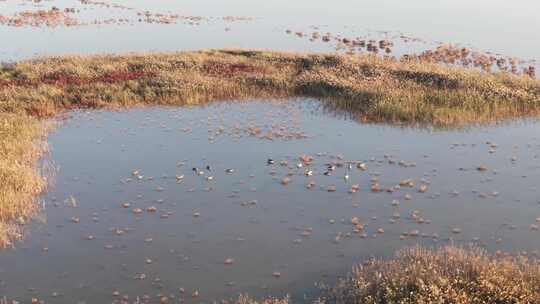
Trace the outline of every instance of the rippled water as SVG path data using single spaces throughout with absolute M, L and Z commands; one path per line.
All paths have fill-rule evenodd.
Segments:
M 532 226 L 540 215 L 538 184 L 540 177 L 538 122 L 531 122 L 455 131 L 434 131 L 361 124 L 328 110 L 316 100 L 300 99 L 286 103 L 275 101 L 255 101 L 244 103 L 215 103 L 204 107 L 182 108 L 146 108 L 117 112 L 100 111 L 75 112 L 50 135 L 50 160 L 56 168 L 55 184 L 43 198 L 46 207 L 43 214 L 28 230 L 28 238 L 15 249 L 0 252 L 0 295 L 28 302 L 33 296 L 51 303 L 104 303 L 114 301 L 114 292 L 131 297 L 171 295 L 195 302 L 235 297 L 242 291 L 254 296 L 283 296 L 289 293 L 295 300 L 317 296 L 316 282 L 331 282 L 348 271 L 352 265 L 372 256 L 383 257 L 404 246 L 420 243 L 428 246 L 449 243 L 476 243 L 491 251 L 540 251 L 540 233 Z M 392 193 L 384 191 L 407 179 L 415 180 L 414 188 L 403 186 Z M 367 226 L 357 234 L 350 222 L 354 216 Z M 314 156 L 312 165 L 298 167 L 300 155 Z M 366 162 L 367 171 L 347 167 L 347 162 Z M 330 175 L 325 175 L 328 162 L 339 165 Z M 371 192 L 371 184 L 378 182 L 383 192 Z M 359 184 L 359 192 L 348 193 L 353 184 Z M 419 193 L 420 184 L 428 185 L 426 193 Z M 317 184 L 309 190 L 305 186 L 310 180 Z M 291 182 L 284 186 L 281 181 L 287 175 Z M 142 214 L 134 214 L 134 208 L 142 208 Z M 199 291 L 199 298 L 191 298 L 194 291 Z M 313 176 L 305 176 L 306 170 L 313 170 Z M 205 173 L 198 176 L 193 167 Z M 476 170 L 485 165 L 487 172 Z M 156 212 L 145 211 L 155 206 Z M 335 185 L 335 193 L 327 190 Z M 276 164 L 267 164 L 270 157 Z M 225 169 L 235 169 L 231 175 Z

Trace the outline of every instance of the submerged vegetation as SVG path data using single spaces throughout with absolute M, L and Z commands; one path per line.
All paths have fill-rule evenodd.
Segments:
M 168 54 L 144 54 L 62 57 L 37 59 L 11 64 L 3 64 L 0 68 L 0 189 L 0 246 L 7 246 L 18 236 L 16 223 L 23 223 L 36 208 L 33 200 L 47 185 L 34 166 L 44 147 L 41 140 L 46 132 L 40 118 L 51 117 L 64 110 L 79 108 L 113 108 L 140 105 L 194 105 L 222 99 L 233 100 L 262 97 L 279 97 L 307 96 L 321 98 L 327 107 L 349 113 L 362 121 L 445 127 L 475 123 L 491 122 L 525 116 L 537 116 L 540 112 L 540 81 L 507 73 L 490 73 L 423 62 L 417 59 L 404 60 L 382 59 L 372 55 L 359 56 L 285 53 L 258 51 L 211 50 Z
M 352 275 L 347 279 L 340 282 L 336 287 L 328 289 L 325 297 L 319 300 L 323 303 L 341 303 L 345 304 L 360 303 L 370 304 L 381 303 L 454 303 L 458 304 L 495 303 L 540 303 L 540 265 L 538 261 L 524 256 L 490 256 L 484 250 L 476 248 L 464 248 L 449 246 L 436 249 L 429 249 L 417 247 L 403 249 L 397 253 L 394 258 L 387 260 L 373 260 L 354 268 Z

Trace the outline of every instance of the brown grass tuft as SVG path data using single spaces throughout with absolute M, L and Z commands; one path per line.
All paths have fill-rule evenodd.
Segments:
M 0 113 L 0 169 L 0 248 L 12 245 L 13 241 L 21 238 L 21 225 L 25 224 L 38 208 L 34 198 L 45 189 L 47 183 L 45 178 L 39 175 L 34 164 L 46 149 L 44 138 L 47 128 L 38 119 L 25 115 L 21 115 Z
M 354 268 L 351 276 L 339 283 L 336 287 L 328 289 L 324 297 L 320 299 L 320 303 L 363 303 L 367 304 L 392 303 L 414 304 L 429 303 L 477 304 L 486 303 L 540 303 L 540 262 L 525 256 L 492 256 L 478 248 L 463 248 L 449 246 L 436 249 L 417 247 L 403 249 L 397 252 L 393 259 L 385 260 L 374 260 Z

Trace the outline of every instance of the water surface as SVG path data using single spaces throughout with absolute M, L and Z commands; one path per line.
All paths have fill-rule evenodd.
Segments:
M 54 187 L 42 198 L 46 207 L 40 218 L 28 228 L 28 238 L 14 249 L 0 252 L 0 295 L 26 302 L 35 297 L 50 303 L 105 303 L 120 299 L 115 294 L 128 295 L 131 300 L 148 295 L 154 303 L 162 295 L 184 298 L 187 302 L 204 302 L 237 296 L 241 292 L 257 297 L 290 295 L 297 300 L 316 297 L 316 282 L 332 282 L 349 271 L 350 266 L 367 258 L 389 256 L 394 250 L 419 243 L 428 246 L 451 243 L 466 244 L 473 243 L 492 251 L 526 251 L 532 254 L 540 250 L 540 231 L 534 230 L 540 211 L 538 186 L 540 145 L 537 122 L 517 122 L 499 126 L 450 131 L 440 131 L 361 124 L 328 110 L 317 100 L 300 99 L 288 102 L 254 101 L 243 103 L 215 103 L 203 107 L 181 108 L 145 108 L 116 112 L 103 111 L 75 112 L 50 135 L 50 159 L 57 169 Z M 356 233 L 350 220 L 356 216 L 366 227 Z M 302 155 L 313 155 L 314 161 L 308 166 L 298 158 Z M 394 187 L 407 179 L 414 179 L 414 187 Z M 376 193 L 370 189 L 377 182 L 383 191 Z M 366 172 L 357 168 L 356 163 L 366 163 Z M 356 184 L 360 188 L 355 194 L 348 191 Z M 425 193 L 419 193 L 420 184 L 428 186 Z M 328 164 L 337 165 L 327 176 Z M 134 214 L 134 208 L 142 208 L 142 214 Z M 281 184 L 284 177 L 291 179 L 287 185 Z M 305 186 L 310 182 L 316 183 L 310 190 Z M 476 170 L 484 165 L 488 171 Z
M 311 33 L 315 26 L 320 33 L 330 32 L 344 36 L 380 39 L 395 37 L 403 34 L 421 39 L 430 45 L 437 42 L 447 42 L 525 59 L 537 59 L 540 47 L 537 31 L 540 26 L 540 22 L 536 15 L 540 8 L 539 2 L 534 0 L 509 1 L 499 0 L 452 0 L 432 1 L 414 0 L 410 1 L 390 0 L 371 2 L 346 0 L 335 3 L 320 0 L 268 1 L 234 0 L 220 3 L 210 0 L 194 0 L 172 1 L 161 0 L 105 1 L 130 7 L 134 10 L 107 8 L 97 5 L 84 5 L 74 0 L 43 1 L 36 4 L 29 1 L 10 0 L 0 2 L 0 12 L 5 15 L 22 10 L 47 9 L 52 7 L 81 9 L 80 17 L 82 21 L 103 20 L 113 18 L 128 18 L 136 20 L 136 12 L 169 13 L 206 18 L 195 26 L 185 22 L 174 24 L 156 24 L 136 23 L 73 27 L 40 28 L 24 27 L 0 27 L 0 38 L 5 42 L 0 50 L 0 60 L 16 60 L 35 56 L 80 53 L 110 53 L 140 51 L 171 51 L 207 48 L 259 48 L 277 50 L 316 51 L 334 51 L 334 45 L 320 42 L 316 43 L 285 34 L 286 29 Z M 423 42 L 397 46 L 397 54 L 427 48 Z M 225 16 L 252 17 L 253 21 L 226 22 L 220 19 Z

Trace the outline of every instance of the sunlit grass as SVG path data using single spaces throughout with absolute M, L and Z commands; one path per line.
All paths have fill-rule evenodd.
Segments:
M 46 180 L 36 172 L 35 164 L 39 157 L 45 150 L 46 146 L 42 140 L 46 132 L 46 126 L 36 118 L 29 117 L 25 114 L 12 114 L 0 113 L 0 231 L 0 247 L 10 245 L 12 241 L 20 238 L 22 234 L 17 224 L 24 224 L 37 208 L 35 201 L 36 196 L 46 188 Z
M 487 303 L 540 303 L 540 263 L 525 256 L 493 256 L 478 248 L 464 248 L 448 246 L 437 249 L 417 247 L 403 249 L 397 252 L 393 258 L 385 260 L 374 260 L 354 268 L 351 276 L 328 290 L 320 301 L 324 303 L 341 303 L 345 304 L 360 303 L 366 304 L 397 303 L 409 304 L 432 303 L 474 304 Z
M 309 96 L 321 98 L 333 106 L 353 112 L 366 121 L 444 126 L 497 121 L 508 118 L 537 115 L 540 111 L 540 82 L 527 77 L 501 73 L 491 73 L 414 61 L 403 62 L 371 56 L 311 55 L 249 51 L 217 51 L 208 51 L 161 54 L 48 58 L 23 62 L 0 69 L 0 110 L 4 112 L 23 112 L 41 116 L 48 116 L 64 109 L 83 107 L 130 106 L 136 104 L 198 104 L 220 99 L 235 99 L 270 96 L 274 97 Z

